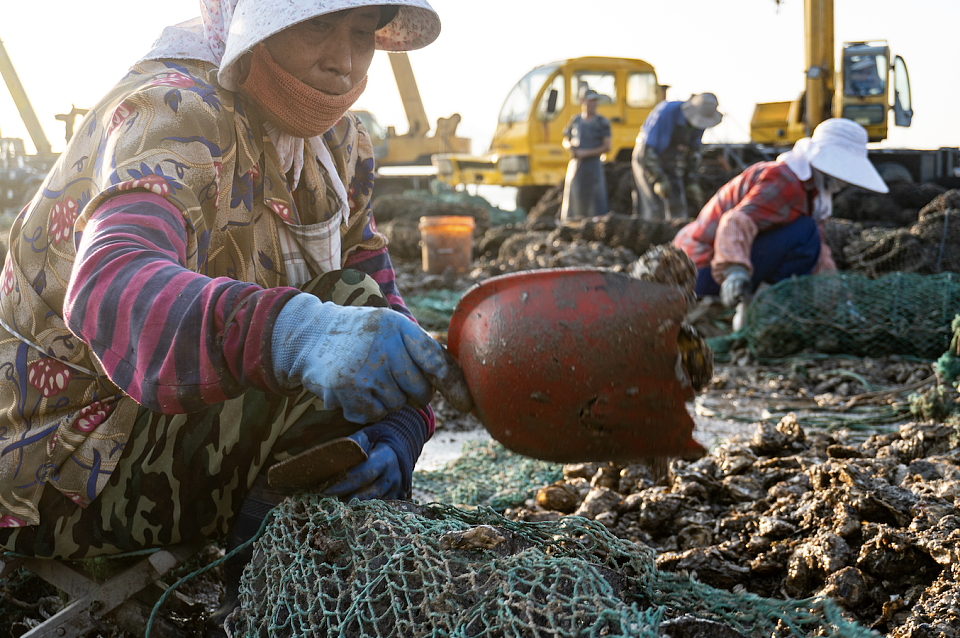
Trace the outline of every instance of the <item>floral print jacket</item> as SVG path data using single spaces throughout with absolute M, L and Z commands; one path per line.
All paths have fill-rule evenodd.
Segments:
M 188 233 L 183 266 L 199 274 L 251 283 L 268 290 L 288 286 L 278 228 L 321 223 L 332 216 L 329 190 L 318 162 L 307 162 L 294 198 L 255 106 L 217 84 L 217 68 L 207 62 L 160 60 L 139 63 L 86 117 L 39 192 L 17 218 L 10 234 L 10 250 L 0 278 L 0 406 L 0 527 L 38 524 L 38 504 L 44 489 L 52 487 L 85 507 L 102 489 L 121 456 L 140 406 L 108 378 L 107 370 L 88 345 L 69 331 L 64 318 L 64 302 L 81 236 L 87 222 L 108 198 L 129 192 L 148 192 L 162 197 L 182 214 Z M 376 231 L 369 209 L 374 169 L 371 142 L 356 117 L 349 113 L 323 137 L 349 197 L 350 219 L 341 225 L 341 265 L 357 250 L 383 251 L 387 240 Z

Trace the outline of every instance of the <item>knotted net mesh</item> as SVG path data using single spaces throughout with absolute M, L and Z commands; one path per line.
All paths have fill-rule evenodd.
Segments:
M 951 321 L 960 310 L 960 274 L 921 275 L 914 273 L 891 273 L 875 279 L 853 274 L 801 277 L 782 281 L 755 297 L 748 311 L 746 326 L 734 335 L 706 340 L 719 356 L 729 350 L 735 342 L 744 342 L 754 357 L 777 358 L 805 352 L 873 357 L 904 355 L 936 360 L 947 348 L 952 338 Z
M 672 631 L 673 636 L 872 636 L 870 631 L 843 620 L 834 604 L 827 600 L 778 601 L 711 588 L 685 576 L 656 570 L 652 550 L 613 536 L 599 523 L 575 516 L 548 523 L 513 522 L 485 507 L 470 511 L 436 503 L 421 505 L 407 502 L 357 501 L 347 504 L 312 493 L 284 501 L 257 545 L 243 580 L 235 636 L 258 636 L 463 636 L 491 637 L 512 636 L 629 636 L 660 637 L 671 619 L 695 617 L 687 631 Z M 713 633 L 703 633 L 701 621 L 710 623 Z

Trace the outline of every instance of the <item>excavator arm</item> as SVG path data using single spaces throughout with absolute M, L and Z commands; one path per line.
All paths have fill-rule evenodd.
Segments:
M 390 52 L 388 56 L 398 88 L 402 103 L 408 122 L 408 136 L 413 137 L 425 137 L 430 127 L 409 58 L 406 52 Z
M 405 52 L 389 52 L 388 56 L 397 85 L 408 123 L 408 133 L 397 134 L 394 127 L 388 127 L 382 132 L 373 115 L 367 112 L 361 116 L 366 118 L 365 125 L 371 134 L 378 167 L 430 166 L 432 155 L 443 153 L 459 153 L 470 152 L 470 139 L 457 137 L 456 131 L 461 119 L 459 113 L 447 118 L 439 118 L 433 135 L 428 135 L 431 129 L 409 58 Z
M 17 108 L 32 140 L 37 150 L 37 154 L 42 157 L 48 157 L 52 155 L 51 145 L 45 135 L 34 110 L 4 46 L 0 40 L 0 71 Z

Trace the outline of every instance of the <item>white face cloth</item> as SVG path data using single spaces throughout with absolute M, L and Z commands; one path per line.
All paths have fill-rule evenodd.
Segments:
M 777 161 L 784 162 L 801 181 L 809 180 L 812 175 L 817 193 L 814 200 L 813 211 L 813 218 L 818 224 L 832 216 L 832 196 L 846 185 L 843 181 L 813 168 L 810 163 L 811 142 L 810 138 L 804 138 L 796 142 L 792 150 L 778 156 Z
M 364 6 L 400 5 L 395 19 L 376 32 L 376 49 L 391 51 L 406 51 L 422 48 L 436 39 L 440 31 L 440 22 L 436 13 L 426 0 L 290 0 L 200 0 L 201 16 L 164 29 L 153 48 L 142 60 L 173 59 L 194 59 L 208 62 L 219 67 L 218 79 L 223 87 L 232 91 L 239 91 L 239 58 L 268 37 L 298 23 L 321 15 Z M 265 128 L 279 155 L 284 173 L 294 169 L 294 187 L 299 180 L 303 165 L 305 148 L 309 147 L 319 162 L 324 154 L 329 157 L 320 135 L 307 140 L 284 133 L 268 122 Z M 345 191 L 341 200 L 346 201 Z

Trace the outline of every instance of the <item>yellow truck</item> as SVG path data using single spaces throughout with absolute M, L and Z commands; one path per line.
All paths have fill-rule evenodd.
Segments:
M 432 156 L 439 180 L 452 185 L 470 184 L 518 186 L 517 205 L 528 211 L 547 189 L 563 180 L 570 154 L 562 146 L 562 133 L 572 116 L 580 112 L 579 91 L 586 86 L 600 93 L 598 112 L 611 122 L 611 152 L 604 158 L 608 161 L 628 161 L 643 121 L 656 105 L 664 99 L 667 87 L 659 84 L 654 67 L 641 59 L 603 57 L 580 57 L 540 65 L 526 74 L 509 93 L 500 112 L 489 152 L 483 156 L 455 153 L 443 153 Z

